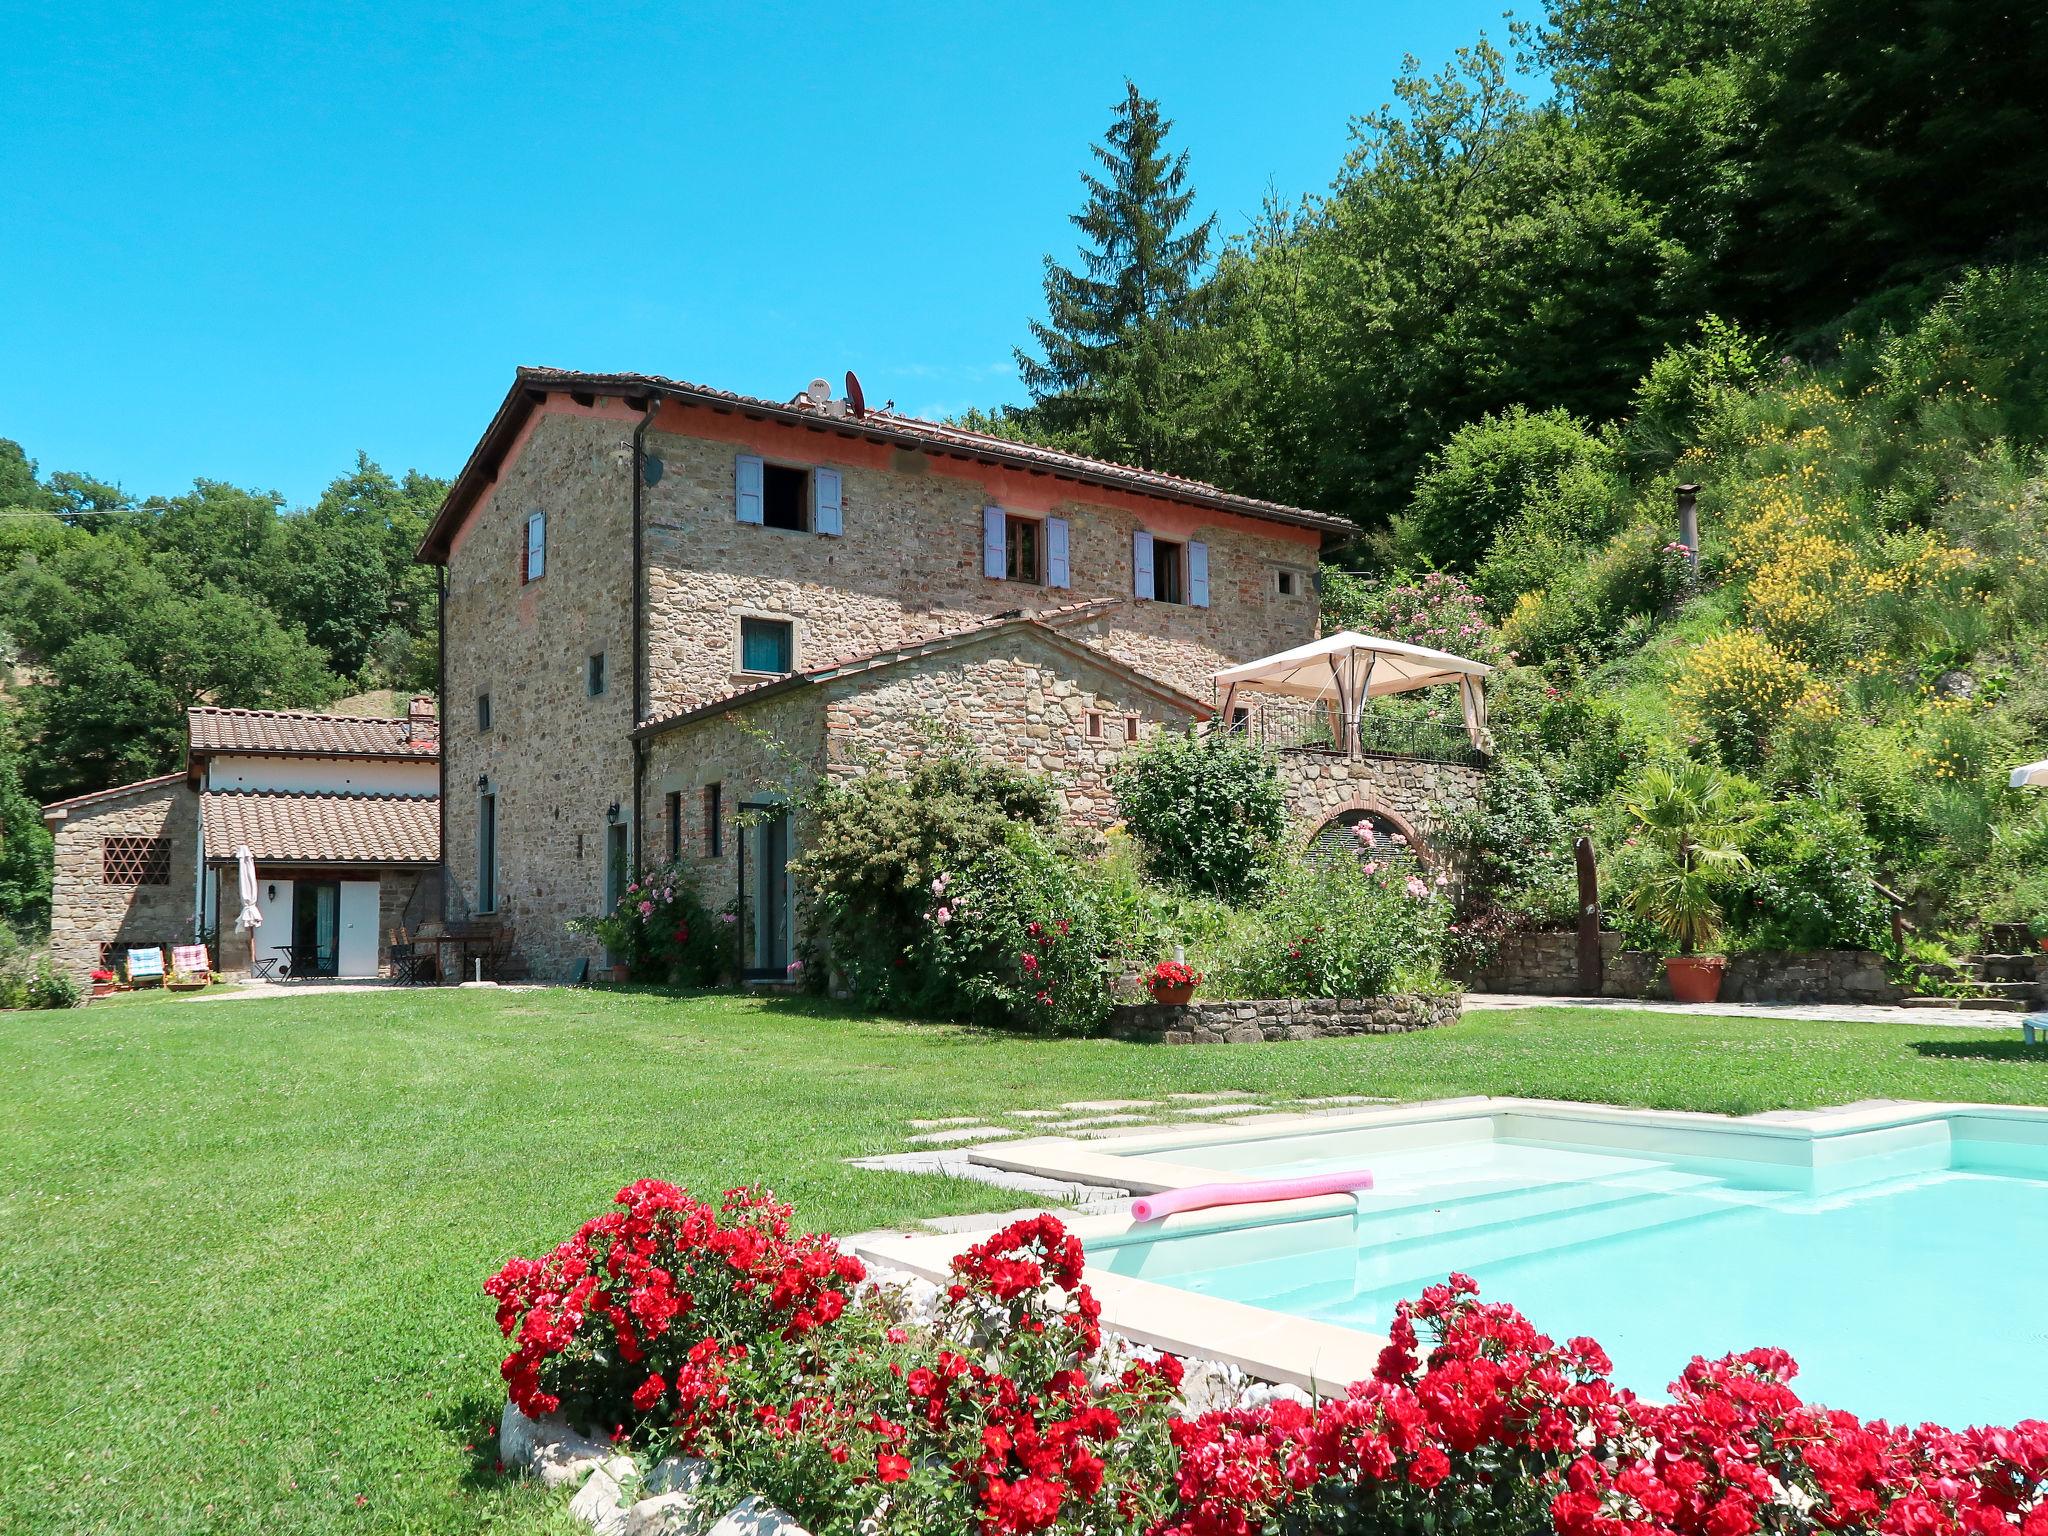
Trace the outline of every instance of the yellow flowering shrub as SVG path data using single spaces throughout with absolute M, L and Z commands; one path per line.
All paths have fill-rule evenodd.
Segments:
M 1801 720 L 1812 725 L 1840 706 L 1833 690 L 1817 680 L 1804 662 L 1777 647 L 1764 635 L 1752 630 L 1730 630 L 1710 637 L 1692 652 L 1674 686 L 1674 697 L 1684 718 L 1732 767 L 1754 766 L 1769 749 L 1774 732 L 1797 711 Z

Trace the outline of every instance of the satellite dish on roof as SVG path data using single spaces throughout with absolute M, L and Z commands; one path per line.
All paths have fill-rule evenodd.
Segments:
M 806 391 L 807 398 L 814 406 L 823 406 L 831 400 L 830 382 L 822 378 L 815 378 L 809 384 Z
M 845 397 L 855 418 L 863 418 L 866 410 L 863 391 L 857 376 L 851 369 L 845 373 Z

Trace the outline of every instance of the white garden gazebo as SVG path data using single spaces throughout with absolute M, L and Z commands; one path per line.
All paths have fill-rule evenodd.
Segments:
M 1265 658 L 1216 672 L 1219 699 L 1218 718 L 1225 730 L 1231 728 L 1243 692 L 1309 700 L 1334 707 L 1342 723 L 1345 755 L 1358 756 L 1360 714 L 1370 699 L 1435 686 L 1457 686 L 1466 731 L 1475 751 L 1488 751 L 1484 681 L 1493 669 L 1485 663 L 1418 645 L 1346 630 Z

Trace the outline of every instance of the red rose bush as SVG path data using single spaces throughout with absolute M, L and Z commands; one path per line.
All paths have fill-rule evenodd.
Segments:
M 1774 1349 L 1691 1362 L 1660 1405 L 1614 1385 L 1606 1355 L 1590 1338 L 1557 1343 L 1460 1275 L 1401 1305 L 1373 1377 L 1313 1406 L 1278 1396 L 1180 1417 L 1182 1365 L 1104 1338 L 1078 1240 L 1049 1214 L 1011 1224 L 958 1255 L 945 1288 L 875 1282 L 828 1238 L 791 1232 L 791 1210 L 761 1191 L 730 1191 L 716 1208 L 648 1179 L 545 1259 L 513 1259 L 486 1286 L 512 1350 L 502 1366 L 513 1403 L 531 1417 L 560 1413 L 637 1446 L 702 1456 L 725 1492 L 764 1497 L 821 1535 L 885 1532 L 1014 1536 L 1246 1536 L 1398 1531 L 1423 1536 L 1791 1536 L 2048 1536 L 2048 1424 L 2033 1419 L 2007 1429 L 1901 1428 L 1804 1403 L 1790 1387 L 1795 1363 Z

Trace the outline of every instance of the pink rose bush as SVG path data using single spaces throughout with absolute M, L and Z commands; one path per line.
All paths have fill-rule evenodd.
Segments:
M 928 1317 L 914 1318 L 902 1290 L 864 1285 L 863 1267 L 825 1238 L 791 1233 L 789 1208 L 758 1191 L 731 1191 L 715 1209 L 660 1181 L 642 1180 L 544 1260 L 512 1259 L 486 1286 L 512 1350 L 502 1367 L 513 1401 L 529 1414 L 562 1411 L 624 1439 L 702 1454 L 732 1493 L 761 1493 L 821 1536 L 864 1530 L 1020 1536 L 1295 1536 L 1301 1533 L 1401 1532 L 1427 1536 L 1793 1536 L 2048 1536 L 2048 1422 L 1979 1429 L 1901 1428 L 1804 1403 L 1789 1385 L 1797 1366 L 1781 1351 L 1762 1349 L 1687 1366 L 1666 1404 L 1645 1403 L 1611 1381 L 1608 1357 L 1590 1338 L 1557 1342 L 1460 1275 L 1401 1305 L 1373 1377 L 1311 1407 L 1285 1399 L 1176 1417 L 1183 1367 L 1105 1342 L 1077 1240 L 1051 1215 L 1017 1221 L 960 1254 Z

